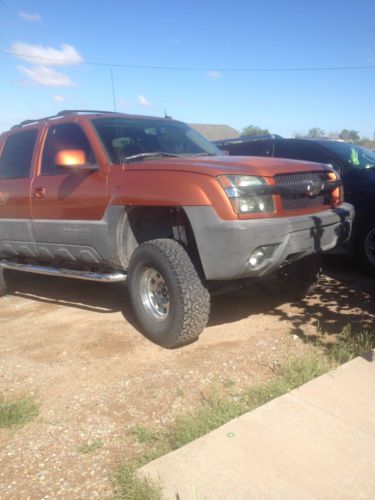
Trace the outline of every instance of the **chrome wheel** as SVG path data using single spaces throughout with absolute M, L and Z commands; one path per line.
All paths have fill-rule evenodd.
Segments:
M 150 315 L 155 319 L 159 321 L 165 320 L 169 314 L 170 306 L 170 299 L 168 287 L 161 273 L 154 268 L 148 267 L 143 270 L 140 282 L 140 292 L 142 304 Z
M 367 234 L 364 241 L 364 250 L 367 258 L 371 265 L 375 267 L 375 228 L 372 228 Z

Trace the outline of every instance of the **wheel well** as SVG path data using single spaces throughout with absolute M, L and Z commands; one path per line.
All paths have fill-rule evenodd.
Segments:
M 128 207 L 125 212 L 123 222 L 120 226 L 120 240 L 121 260 L 124 266 L 127 267 L 132 254 L 137 247 L 143 243 L 154 239 L 165 238 L 173 239 L 177 241 L 185 248 L 197 269 L 198 272 L 202 273 L 202 267 L 193 231 L 188 218 L 184 210 L 179 207 Z

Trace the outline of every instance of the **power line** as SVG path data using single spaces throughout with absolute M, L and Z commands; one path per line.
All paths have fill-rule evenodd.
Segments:
M 325 71 L 350 71 L 371 70 L 375 70 L 375 65 L 347 66 L 340 66 L 284 67 L 271 67 L 267 68 L 257 67 L 248 68 L 214 67 L 173 66 L 149 65 L 140 65 L 119 63 L 87 61 L 79 62 L 67 59 L 64 60 L 31 55 L 11 50 L 0 50 L 0 53 L 11 55 L 27 59 L 32 59 L 41 63 L 45 62 L 50 64 L 55 62 L 59 64 L 74 65 L 81 64 L 91 66 L 133 69 L 159 70 L 168 71 L 184 71 L 201 72 L 214 70 L 224 72 L 302 72 Z

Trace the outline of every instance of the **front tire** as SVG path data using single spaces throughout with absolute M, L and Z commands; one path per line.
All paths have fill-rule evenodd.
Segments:
M 177 242 L 171 239 L 156 239 L 142 244 L 135 250 L 130 260 L 128 271 L 128 286 L 130 297 L 135 315 L 142 330 L 150 339 L 162 346 L 171 348 L 181 346 L 196 340 L 207 323 L 210 309 L 210 297 L 185 249 Z

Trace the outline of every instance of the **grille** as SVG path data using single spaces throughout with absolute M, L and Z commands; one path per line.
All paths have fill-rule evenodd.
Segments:
M 313 197 L 304 196 L 302 193 L 301 196 L 292 198 L 284 196 L 281 196 L 283 208 L 285 210 L 296 210 L 306 208 L 311 208 L 321 206 L 326 204 L 330 204 L 330 195 L 321 195 Z M 275 175 L 274 179 L 277 185 L 301 183 L 300 182 L 315 180 L 320 180 L 324 181 L 328 180 L 328 172 L 299 172 L 297 173 Z

